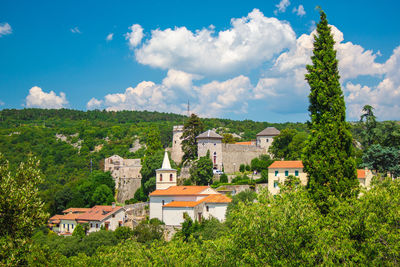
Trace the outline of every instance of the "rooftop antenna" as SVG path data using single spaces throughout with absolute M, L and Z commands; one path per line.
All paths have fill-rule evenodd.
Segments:
M 187 110 L 187 116 L 190 117 L 190 103 L 188 99 Z

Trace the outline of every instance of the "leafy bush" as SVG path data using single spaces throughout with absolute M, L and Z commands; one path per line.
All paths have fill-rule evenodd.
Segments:
M 222 183 L 228 183 L 228 176 L 224 173 L 220 175 L 220 179 L 219 182 Z

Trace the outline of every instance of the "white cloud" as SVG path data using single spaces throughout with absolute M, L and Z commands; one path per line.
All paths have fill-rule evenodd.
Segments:
M 306 14 L 305 10 L 303 6 L 304 5 L 300 5 L 296 8 L 297 7 L 293 8 L 293 13 L 296 13 L 297 15 L 302 17 L 303 16 Z
M 277 10 L 274 11 L 274 13 L 276 16 L 278 12 L 282 12 L 282 13 L 286 11 L 286 8 L 290 5 L 290 1 L 288 0 L 282 0 L 279 2 L 280 3 L 276 5 L 277 9 Z
M 5 104 L 1 99 L 0 101 L 0 106 L 6 105 Z
M 160 111 L 180 113 L 181 111 L 175 103 L 176 97 L 173 92 L 163 85 L 156 84 L 150 81 L 143 81 L 136 86 L 135 88 L 131 87 L 128 88 L 122 93 L 109 94 L 104 97 L 104 100 L 92 100 L 88 102 L 87 106 L 97 104 L 101 104 L 105 106 L 106 110 L 114 111 L 121 110 L 148 110 L 153 111 L 155 110 Z
M 12 29 L 10 25 L 11 24 L 5 23 L 0 23 L 0 37 L 6 35 L 10 34 L 12 33 Z
M 101 100 L 99 100 L 95 98 L 91 98 L 87 104 L 87 109 L 97 109 L 101 107 L 103 103 L 103 101 Z
M 201 77 L 202 76 L 192 74 L 177 70 L 172 69 L 168 71 L 167 76 L 168 77 L 164 78 L 162 84 L 168 88 L 177 88 L 182 89 L 187 91 L 191 90 L 192 86 L 192 81 L 195 79 L 200 79 Z
M 400 109 L 400 46 L 393 50 L 393 53 L 390 58 L 384 63 L 382 68 L 384 72 L 382 80 L 375 86 L 363 86 L 360 84 L 354 84 L 350 82 L 345 84 L 346 101 L 348 104 L 347 108 L 350 118 L 354 119 L 358 119 L 361 113 L 362 107 L 367 104 L 372 105 L 375 109 L 375 113 L 379 119 L 399 119 Z
M 259 66 L 264 62 L 270 60 L 284 50 L 290 48 L 295 42 L 296 38 L 294 32 L 289 24 L 274 18 L 266 18 L 258 9 L 254 9 L 248 16 L 231 20 L 231 28 L 225 31 L 215 32 L 212 27 L 207 29 L 203 29 L 192 32 L 185 27 L 179 27 L 174 29 L 158 30 L 153 30 L 151 34 L 151 39 L 144 43 L 142 47 L 135 49 L 136 60 L 140 63 L 154 67 L 165 69 L 175 69 L 190 73 L 216 75 L 220 74 L 233 73 L 247 69 L 253 69 Z
M 68 103 L 65 93 L 61 92 L 59 96 L 53 91 L 48 92 L 50 93 L 43 92 L 41 88 L 36 86 L 34 86 L 29 90 L 29 94 L 26 98 L 26 106 L 29 107 L 45 108 L 50 109 L 59 109 L 65 107 Z
M 81 32 L 78 27 L 73 27 L 75 28 L 72 28 L 69 30 L 73 33 L 81 34 Z
M 143 37 L 143 28 L 138 24 L 134 24 L 128 28 L 132 31 L 125 34 L 125 39 L 128 40 L 130 48 L 133 48 L 139 45 Z
M 194 111 L 198 114 L 209 117 L 218 115 L 224 112 L 246 113 L 247 105 L 246 99 L 247 101 L 252 94 L 253 87 L 248 77 L 241 75 L 234 78 L 221 82 L 215 81 L 199 86 L 195 86 L 194 89 L 197 94 L 198 103 L 194 104 Z
M 114 34 L 113 33 L 109 33 L 106 37 L 106 41 L 110 41 L 113 40 L 113 36 Z

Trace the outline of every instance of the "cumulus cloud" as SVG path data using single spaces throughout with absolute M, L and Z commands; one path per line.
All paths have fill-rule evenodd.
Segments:
M 355 119 L 359 118 L 363 106 L 367 104 L 371 105 L 375 108 L 375 112 L 379 119 L 399 119 L 398 114 L 400 114 L 400 46 L 393 50 L 391 57 L 383 64 L 383 72 L 384 72 L 382 80 L 375 86 L 367 86 L 359 84 L 354 84 L 351 82 L 346 83 L 345 87 L 347 107 L 350 118 Z
M 133 48 L 139 45 L 143 37 L 143 28 L 138 24 L 133 24 L 130 28 L 129 26 L 130 32 L 126 33 L 125 35 L 126 41 L 127 39 L 130 47 L 131 48 Z
M 202 76 L 192 74 L 177 70 L 172 69 L 168 71 L 167 76 L 168 77 L 164 78 L 162 84 L 168 88 L 177 88 L 182 89 L 186 91 L 190 91 L 192 87 L 192 81 L 195 79 L 200 79 L 201 77 Z
M 194 111 L 197 113 L 208 117 L 217 115 L 226 112 L 245 113 L 247 108 L 247 100 L 251 94 L 252 87 L 253 87 L 248 77 L 241 75 L 234 78 L 221 82 L 215 81 L 199 86 L 195 86 L 194 89 L 198 96 L 198 102 L 194 106 Z
M 10 25 L 11 24 L 5 23 L 0 23 L 0 37 L 1 37 L 5 35 L 11 34 L 12 33 L 12 29 Z
M 91 98 L 87 104 L 86 106 L 88 110 L 93 109 L 97 109 L 101 108 L 101 107 L 103 103 L 103 101 L 101 100 L 99 100 L 95 98 Z
M 164 69 L 175 69 L 190 73 L 214 75 L 230 73 L 234 73 L 246 69 L 254 69 L 290 47 L 295 43 L 296 39 L 294 32 L 289 24 L 274 18 L 265 17 L 258 9 L 255 9 L 245 17 L 232 19 L 230 29 L 224 31 L 216 32 L 212 27 L 205 29 L 197 30 L 193 32 L 184 27 L 180 27 L 162 30 L 158 29 L 151 32 L 151 38 L 140 47 L 135 50 L 136 60 L 142 64 Z
M 113 33 L 109 33 L 106 37 L 106 41 L 110 41 L 113 40 L 113 36 L 114 34 Z
M 305 15 L 306 13 L 304 8 L 303 5 L 300 5 L 296 8 L 297 7 L 293 8 L 293 13 L 295 13 L 299 16 L 301 17 Z
M 276 16 L 278 12 L 282 12 L 282 13 L 286 11 L 286 8 L 290 5 L 290 1 L 288 0 L 282 0 L 279 2 L 280 3 L 276 5 L 277 9 L 277 10 L 274 11 L 274 13 Z
M 78 27 L 73 27 L 75 28 L 72 28 L 69 30 L 73 33 L 81 34 L 81 32 Z
M 51 91 L 48 93 L 44 92 L 40 87 L 34 86 L 29 90 L 29 94 L 26 98 L 26 106 L 29 107 L 43 108 L 52 109 L 59 109 L 65 107 L 68 105 L 68 101 L 67 101 L 65 93 L 61 92 L 59 96 L 53 91 Z

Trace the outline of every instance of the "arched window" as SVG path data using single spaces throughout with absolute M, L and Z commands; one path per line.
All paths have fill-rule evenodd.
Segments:
M 173 181 L 173 174 L 170 174 L 170 181 Z
M 216 152 L 214 152 L 213 161 L 214 164 L 216 164 L 216 160 L 217 156 L 216 157 Z
M 160 181 L 162 181 L 162 174 L 160 174 Z

